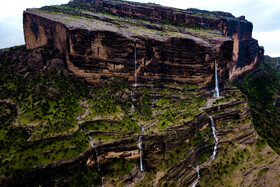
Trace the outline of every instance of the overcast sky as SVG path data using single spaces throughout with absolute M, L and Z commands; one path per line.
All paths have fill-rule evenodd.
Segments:
M 280 0 L 134 0 L 140 2 L 152 2 L 166 6 L 170 6 L 183 9 L 191 8 L 195 8 L 213 11 L 216 10 L 230 12 L 235 16 L 245 15 L 247 20 L 253 22 L 254 28 L 253 37 L 259 41 L 259 44 L 265 47 L 265 54 L 272 56 L 280 56 Z M 64 4 L 70 0 L 18 0 L 8 1 L 0 0 L 0 48 L 11 47 L 11 46 L 24 44 L 22 20 L 22 12 L 27 8 L 40 7 L 45 5 Z

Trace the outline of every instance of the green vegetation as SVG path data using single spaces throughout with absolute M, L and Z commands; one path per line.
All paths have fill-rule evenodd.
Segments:
M 82 83 L 72 79 L 64 79 L 53 74 L 47 75 L 42 75 L 32 74 L 27 77 L 19 76 L 16 77 L 1 73 L 0 75 L 1 79 L 1 83 L 0 88 L 3 90 L 0 94 L 0 99 L 10 99 L 18 105 L 21 114 L 18 116 L 19 124 L 34 124 L 34 132 L 31 139 L 46 138 L 69 131 L 77 125 L 77 121 L 75 117 L 77 113 L 82 111 L 82 109 L 78 102 L 83 95 L 87 94 L 87 89 Z
M 279 59 L 275 59 L 267 57 L 266 56 L 264 64 L 259 64 L 256 70 L 248 73 L 241 77 L 237 80 L 235 80 L 233 84 L 237 86 L 244 94 L 248 96 L 249 101 L 249 105 L 252 111 L 253 117 L 253 122 L 260 136 L 264 137 L 272 148 L 280 154 L 279 142 L 280 138 L 279 136 L 280 128 L 279 124 L 280 114 L 279 110 L 280 106 L 280 102 L 278 100 L 278 95 L 280 92 L 280 73 L 277 68 L 279 64 Z
M 60 70 L 49 69 L 38 72 L 10 72 L 13 66 L 9 61 L 1 60 L 0 83 L 0 176 L 15 176 L 19 173 L 27 173 L 34 167 L 66 159 L 74 158 L 89 149 L 89 135 L 100 144 L 133 137 L 139 134 L 142 126 L 150 128 L 144 132 L 143 141 L 144 146 L 153 141 L 148 135 L 159 133 L 165 136 L 159 147 L 159 152 L 146 159 L 148 168 L 146 177 L 137 185 L 148 186 L 158 172 L 164 172 L 172 167 L 179 167 L 185 164 L 189 165 L 185 167 L 193 167 L 197 164 L 201 164 L 208 160 L 213 150 L 214 141 L 211 128 L 206 126 L 200 131 L 196 128 L 192 129 L 187 125 L 196 123 L 203 112 L 200 108 L 206 104 L 206 100 L 197 85 L 190 84 L 180 85 L 173 87 L 167 84 L 165 88 L 147 88 L 139 87 L 133 89 L 134 97 L 130 98 L 130 89 L 126 78 L 117 77 L 105 78 L 101 84 L 90 85 L 70 75 L 66 78 Z M 234 171 L 244 171 L 244 166 L 254 153 L 254 164 L 259 164 L 265 162 L 265 156 L 260 152 L 266 148 L 268 141 L 279 154 L 277 138 L 279 112 L 277 107 L 280 105 L 277 101 L 280 83 L 280 76 L 270 63 L 266 62 L 263 67 L 265 72 L 246 75 L 244 80 L 234 82 L 249 98 L 249 103 L 253 110 L 253 120 L 264 139 L 260 138 L 252 147 L 245 145 L 241 148 L 229 141 L 224 141 L 219 151 L 219 160 L 215 160 L 212 166 L 201 171 L 201 184 L 224 184 L 221 178 L 230 176 Z M 106 175 L 112 185 L 117 185 L 117 180 L 126 175 L 132 175 L 131 171 L 137 167 L 136 162 L 123 159 L 105 159 L 100 165 L 102 173 L 92 166 L 85 171 L 79 171 L 73 176 L 62 176 L 71 180 L 66 182 L 69 186 L 81 185 L 85 186 L 100 185 L 102 176 Z M 233 89 L 230 93 L 214 101 L 213 106 L 233 102 L 243 102 L 230 108 L 244 110 L 246 97 L 238 91 Z M 58 12 L 62 11 L 76 16 L 84 7 L 77 8 L 67 5 L 56 7 L 45 7 L 41 10 Z M 249 116 L 233 120 L 220 122 L 219 128 L 230 126 L 234 127 L 251 122 Z M 182 127 L 194 133 L 192 138 L 182 137 Z M 268 169 L 264 168 L 256 174 L 259 178 L 267 173 Z M 6 50 L 6 53 L 23 48 L 22 46 Z M 211 111 L 211 115 L 224 113 L 218 108 L 216 112 Z M 237 132 L 227 132 L 223 138 Z M 135 105 L 135 111 L 131 110 L 131 104 Z M 186 160 L 192 154 L 191 162 Z M 271 118 L 271 113 L 275 114 L 276 118 Z M 269 129 L 264 129 L 263 124 L 267 125 Z M 213 179 L 209 179 L 210 173 L 213 174 Z M 126 178 L 122 186 L 129 181 Z M 47 61 L 49 57 L 43 56 Z M 132 146 L 136 146 L 137 142 Z
M 89 139 L 86 131 L 101 131 L 108 132 L 104 134 L 100 133 L 93 134 L 94 139 L 101 141 L 124 138 L 123 135 L 130 136 L 141 131 L 137 123 L 129 118 L 128 113 L 130 106 L 130 102 L 121 99 L 125 89 L 128 87 L 125 79 L 118 77 L 113 77 L 109 80 L 93 88 L 89 88 L 88 84 L 74 77 L 65 77 L 61 70 L 51 69 L 41 72 L 16 73 L 16 75 L 8 71 L 18 66 L 17 62 L 12 63 L 8 60 L 4 59 L 0 59 L 0 64 L 1 68 L 0 75 L 0 144 L 0 175 L 11 176 L 16 176 L 17 173 L 28 173 L 32 167 L 46 164 L 65 159 L 70 159 L 82 153 L 89 148 Z M 19 51 L 25 54 L 24 46 L 11 48 L 1 53 L 12 54 Z M 42 49 L 42 53 L 46 61 L 52 56 L 51 52 L 46 49 Z M 80 131 L 77 117 L 84 121 L 84 131 Z M 82 173 L 81 173 L 76 178 L 92 178 Z M 98 122 L 89 122 L 96 118 L 105 119 Z M 124 165 L 131 169 L 131 164 L 124 163 Z
M 45 6 L 39 9 L 41 10 L 50 12 L 61 13 L 77 16 L 83 16 L 85 15 L 81 12 L 84 11 L 90 11 L 89 7 L 84 3 L 69 2 L 68 4 L 52 6 Z
M 2 161 L 1 168 L 1 174 L 5 174 L 8 175 L 18 171 L 23 171 L 27 170 L 28 171 L 30 167 L 39 165 L 43 165 L 54 161 L 63 159 L 72 158 L 83 151 L 88 148 L 88 140 L 84 133 L 79 132 L 71 136 L 63 138 L 59 138 L 55 140 L 48 140 L 40 141 L 30 145 L 23 145 L 19 143 L 19 146 L 12 146 L 12 148 L 10 144 L 5 147 L 8 152 L 2 152 L 1 157 Z M 15 137 L 15 135 L 11 136 L 6 136 L 10 139 Z
M 10 126 L 13 122 L 17 116 L 17 110 L 15 106 L 11 103 L 7 102 L 0 102 L 0 127 L 2 128 L 6 128 Z
M 214 145 L 214 141 L 212 137 L 212 131 L 210 127 L 207 127 L 207 128 L 203 130 L 198 132 L 191 140 L 181 145 L 174 149 L 166 150 L 157 154 L 156 156 L 153 156 L 153 160 L 150 162 L 156 164 L 152 165 L 155 169 L 155 170 L 148 173 L 148 177 L 147 175 L 144 180 L 137 184 L 139 186 L 154 186 L 153 182 L 155 178 L 156 172 L 164 172 L 168 170 L 171 166 L 175 166 L 175 168 L 179 168 L 183 165 L 184 165 L 186 161 L 185 159 L 195 150 L 200 150 L 202 151 L 198 153 L 198 158 L 194 161 L 194 164 L 200 164 L 208 160 L 213 151 L 213 147 L 211 146 L 206 149 L 205 150 L 205 146 L 210 145 Z M 177 140 L 171 138 L 170 141 L 173 142 Z M 170 173 L 167 172 L 165 177 L 168 177 Z M 168 186 L 172 185 L 168 183 Z
M 250 156 L 250 152 L 246 148 L 242 150 L 236 151 L 232 153 L 229 152 L 233 149 L 232 144 L 229 144 L 226 149 L 223 150 L 223 152 L 219 152 L 219 155 L 225 155 L 224 158 L 220 157 L 219 156 L 219 160 L 214 163 L 210 168 L 206 168 L 202 170 L 201 171 L 201 175 L 200 184 L 209 186 L 210 185 L 225 185 L 225 184 L 222 179 L 225 179 L 231 175 L 231 173 L 239 169 L 244 167 L 244 165 L 247 161 Z
M 95 168 L 89 168 L 85 171 L 80 172 L 73 176 L 71 176 L 71 180 L 70 181 L 66 181 L 64 184 L 60 184 L 56 186 L 65 187 L 69 187 L 84 186 L 88 187 L 93 186 L 101 186 L 102 182 L 102 176 L 101 174 L 97 172 Z
M 109 130 L 113 132 L 117 132 L 130 133 L 140 132 L 140 131 L 139 127 L 136 122 L 129 119 L 128 119 L 124 121 L 90 121 L 83 124 L 83 129 L 87 130 L 87 131 L 91 130 L 98 131 L 103 131 L 105 132 Z
M 84 110 L 78 103 L 82 97 L 88 94 L 88 89 L 86 84 L 74 78 L 69 77 L 67 78 L 62 76 L 60 70 L 53 70 L 43 73 L 38 73 L 20 74 L 16 75 L 8 72 L 18 65 L 5 60 L 1 59 L 0 63 L 1 67 L 0 78 L 0 119 L 1 123 L 0 128 L 0 175 L 10 176 L 18 173 L 24 173 L 29 171 L 34 166 L 46 164 L 55 161 L 74 157 L 85 151 L 89 147 L 88 138 L 83 132 L 78 131 L 77 121 L 75 116 Z M 24 47 L 22 46 L 5 50 L 5 53 L 12 54 L 19 51 L 24 53 Z M 42 53 L 48 54 L 47 50 Z
M 132 170 L 136 163 L 132 162 L 122 159 L 113 159 L 106 163 L 101 165 L 102 168 L 104 168 L 104 173 L 108 174 L 106 175 L 113 178 L 115 178 L 127 174 Z
M 177 31 L 179 29 L 183 29 L 203 35 L 216 36 L 220 36 L 221 34 L 219 31 L 208 29 L 194 24 L 190 25 L 183 22 L 173 22 L 169 20 L 162 20 L 156 24 L 152 21 L 148 19 L 141 17 L 133 18 L 128 16 L 122 15 L 117 14 L 110 11 L 101 6 L 95 6 L 95 4 L 91 4 L 91 8 L 94 8 L 97 14 L 101 14 L 109 18 L 112 24 L 119 28 L 121 25 L 125 25 L 129 24 L 131 26 L 127 29 L 134 33 L 139 34 L 139 33 L 152 35 L 153 36 L 162 38 L 166 34 L 178 37 L 189 38 L 189 35 L 183 34 Z M 84 20 L 98 22 L 102 22 L 94 16 L 93 16 L 90 10 L 90 6 L 85 3 L 81 2 L 69 2 L 68 4 L 57 6 L 45 6 L 39 9 L 39 10 L 44 12 L 58 15 L 61 14 L 65 14 L 69 16 L 69 18 L 59 18 L 65 21 L 72 21 L 76 22 L 75 18 L 76 19 L 85 18 Z M 195 15 L 209 17 L 213 18 L 217 18 L 220 16 L 210 12 L 204 13 L 200 10 L 199 14 L 195 11 L 190 10 L 187 12 Z M 80 25 L 81 23 L 89 26 L 89 23 L 77 21 Z M 177 9 L 177 13 L 181 12 L 181 10 Z M 139 3 L 135 5 L 140 5 Z
M 275 159 L 278 158 L 277 154 L 273 152 L 267 151 L 268 145 L 266 141 L 260 138 L 255 143 L 251 144 L 247 144 L 245 148 L 240 148 L 236 142 L 232 142 L 223 144 L 224 148 L 220 149 L 216 159 L 214 160 L 212 165 L 204 169 L 200 170 L 201 176 L 199 183 L 202 186 L 234 186 L 242 182 L 246 186 L 252 183 L 252 181 L 244 181 L 243 175 L 248 174 L 248 170 L 250 171 L 251 175 L 255 176 L 257 180 L 264 175 L 269 171 L 269 165 L 275 162 Z M 264 166 L 268 166 L 265 169 Z M 270 177 L 267 174 L 266 177 Z
M 16 46 L 9 48 L 5 49 L 4 51 L 6 52 L 13 51 L 18 49 L 25 48 L 25 45 L 18 45 L 20 46 Z
M 260 170 L 257 175 L 258 177 L 259 178 L 263 176 L 264 174 L 268 172 L 268 168 L 263 168 L 265 169 Z
M 141 93 L 139 98 L 137 98 L 137 103 L 136 110 L 133 114 L 133 119 L 140 121 L 142 123 L 149 123 L 151 124 L 157 121 L 156 125 L 151 128 L 148 132 L 157 131 L 165 131 L 165 129 L 173 125 L 179 125 L 191 120 L 197 115 L 202 112 L 198 109 L 203 106 L 206 102 L 205 98 L 201 97 L 196 90 L 192 89 L 188 89 L 181 91 L 171 88 L 163 88 L 165 89 L 144 90 L 139 93 Z M 193 85 L 187 87 L 196 88 L 197 86 Z

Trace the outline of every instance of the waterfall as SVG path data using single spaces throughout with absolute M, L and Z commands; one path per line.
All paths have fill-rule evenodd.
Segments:
M 141 148 L 142 144 L 141 140 L 142 136 L 141 133 L 142 135 L 142 131 L 144 131 L 144 128 L 142 128 L 142 130 L 138 140 L 138 144 L 139 150 L 140 154 L 139 152 L 140 156 L 140 170 L 143 171 L 142 154 L 142 152 Z
M 214 160 L 217 153 L 217 151 L 218 139 L 216 135 L 216 131 L 214 121 L 212 117 L 210 116 L 209 116 L 211 123 L 211 127 L 214 139 L 215 139 L 215 143 L 213 152 L 210 158 L 212 162 L 213 159 Z M 199 168 L 200 167 L 207 163 L 208 161 L 209 163 L 209 160 L 205 162 L 200 165 L 197 165 L 196 169 L 197 173 L 197 179 L 193 185 L 191 186 L 194 187 L 195 187 L 199 181 L 200 177 Z
M 196 182 L 191 186 L 194 187 L 195 187 L 199 181 L 200 177 L 199 169 L 199 165 L 198 164 L 196 168 L 197 174 L 197 178 Z
M 132 115 L 135 110 L 135 107 L 133 103 L 131 105 L 131 113 Z M 131 100 L 133 100 L 133 94 L 131 90 L 130 93 Z
M 134 69 L 135 71 L 134 76 L 135 82 L 134 86 L 136 89 L 137 85 L 137 62 L 136 57 L 137 59 L 136 52 L 136 41 L 134 41 Z
M 100 169 L 100 165 L 98 155 L 97 149 L 95 147 L 96 158 L 98 171 L 100 172 L 101 171 Z M 87 133 L 90 141 L 89 143 L 92 148 L 94 148 L 94 143 L 93 138 L 88 134 L 90 133 Z M 76 119 L 78 119 L 78 124 L 81 131 L 83 131 L 81 124 L 81 117 L 83 116 L 77 116 Z M 102 179 L 101 183 L 103 187 L 104 180 L 104 177 L 102 175 Z M 90 110 L 86 110 L 85 116 L 86 115 L 87 115 L 89 111 Z
M 215 144 L 212 156 L 211 157 L 213 161 L 215 157 L 217 152 L 218 139 L 216 135 L 216 132 L 213 118 L 210 116 L 209 117 L 211 121 L 211 126 L 213 134 L 213 136 L 215 140 Z
M 97 149 L 95 149 L 96 156 L 97 164 L 98 171 L 100 171 L 100 167 L 98 155 Z
M 140 170 L 143 171 L 143 167 L 142 158 L 141 143 L 141 134 L 139 137 L 139 141 L 138 145 L 140 153 Z
M 131 99 L 133 99 L 133 95 L 132 91 L 130 91 L 130 95 Z
M 216 59 L 215 61 L 215 92 L 217 99 L 219 96 L 219 84 L 218 77 L 217 68 Z
M 95 147 L 96 158 L 98 171 L 100 171 L 100 167 L 98 155 L 97 149 Z M 93 139 L 89 134 L 88 136 L 90 140 L 90 145 L 93 149 L 94 146 Z
M 88 136 L 90 140 L 90 145 L 93 149 L 93 140 L 91 136 L 89 134 Z
M 78 124 L 81 131 L 83 131 L 81 124 L 81 122 L 79 118 L 78 120 Z

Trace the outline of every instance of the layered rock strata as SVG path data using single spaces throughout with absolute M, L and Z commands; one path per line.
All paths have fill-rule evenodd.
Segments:
M 251 70 L 257 62 L 261 62 L 263 55 L 263 48 L 259 47 L 257 41 L 252 38 L 253 25 L 242 17 L 237 19 L 229 13 L 194 10 L 182 10 L 155 5 L 126 2 L 107 1 L 103 0 L 81 1 L 75 0 L 74 6 L 82 5 L 88 8 L 87 12 L 82 10 L 77 14 L 85 17 L 83 18 L 63 13 L 33 9 L 29 9 L 24 12 L 24 30 L 27 49 L 31 49 L 42 46 L 50 46 L 65 54 L 68 68 L 78 76 L 82 77 L 91 82 L 98 82 L 113 75 L 133 78 L 134 72 L 134 48 L 136 44 L 137 54 L 137 74 L 144 80 L 171 82 L 190 82 L 202 85 L 208 84 L 213 76 L 213 64 L 216 59 L 219 66 L 219 73 L 222 80 L 232 79 L 246 71 Z M 199 28 L 194 30 L 189 28 Z M 201 34 L 201 30 L 206 31 Z

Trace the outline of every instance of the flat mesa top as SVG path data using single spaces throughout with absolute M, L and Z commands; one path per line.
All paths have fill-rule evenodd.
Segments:
M 188 38 L 197 41 L 202 42 L 203 39 L 224 38 L 226 37 L 219 30 L 215 30 L 198 28 L 183 26 L 176 26 L 169 23 L 157 23 L 147 20 L 131 18 L 132 17 L 124 17 L 118 16 L 105 12 L 93 12 L 89 10 L 83 9 L 74 8 L 68 4 L 64 5 L 43 7 L 40 9 L 28 9 L 24 12 L 31 14 L 39 16 L 43 18 L 62 23 L 64 25 L 70 30 L 79 29 L 91 31 L 106 31 L 119 33 L 127 37 L 132 37 L 139 36 L 153 38 L 157 40 L 165 40 L 172 37 L 184 38 Z

